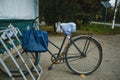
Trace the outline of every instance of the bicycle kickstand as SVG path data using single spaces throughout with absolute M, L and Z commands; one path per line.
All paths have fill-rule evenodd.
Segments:
M 54 63 L 52 63 L 48 68 L 48 70 L 52 70 L 54 68 L 52 67 Z

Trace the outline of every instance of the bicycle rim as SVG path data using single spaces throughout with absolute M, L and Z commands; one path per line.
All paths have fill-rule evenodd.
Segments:
M 86 43 L 86 39 L 87 40 L 89 41 L 89 45 L 87 50 L 86 51 L 86 57 L 81 56 L 81 54 L 79 52 L 72 43 L 69 44 L 66 50 L 66 56 L 65 54 L 66 62 L 66 63 L 69 69 L 73 71 L 75 74 L 85 74 L 87 75 L 95 71 L 96 70 L 97 70 L 101 63 L 102 59 L 102 49 L 100 44 L 94 39 L 90 37 L 84 36 L 77 38 L 73 40 L 73 41 L 82 52 L 86 49 L 84 47 Z

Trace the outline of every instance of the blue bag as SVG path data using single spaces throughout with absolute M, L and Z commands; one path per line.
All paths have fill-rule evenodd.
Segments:
M 22 41 L 22 47 L 25 52 L 43 52 L 47 51 L 48 47 L 48 33 L 46 31 L 36 30 L 26 30 L 23 32 Z

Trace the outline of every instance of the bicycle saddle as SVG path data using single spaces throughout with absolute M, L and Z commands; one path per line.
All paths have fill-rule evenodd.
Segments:
M 61 23 L 61 25 L 60 26 L 63 31 L 64 34 L 68 36 L 70 36 L 72 32 L 76 32 L 76 24 L 74 22 L 71 22 L 67 23 Z

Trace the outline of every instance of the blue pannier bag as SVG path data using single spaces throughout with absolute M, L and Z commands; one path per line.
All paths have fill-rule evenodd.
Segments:
M 48 47 L 48 33 L 46 31 L 36 30 L 26 30 L 23 32 L 22 39 L 22 47 L 25 52 L 43 52 L 47 51 Z

